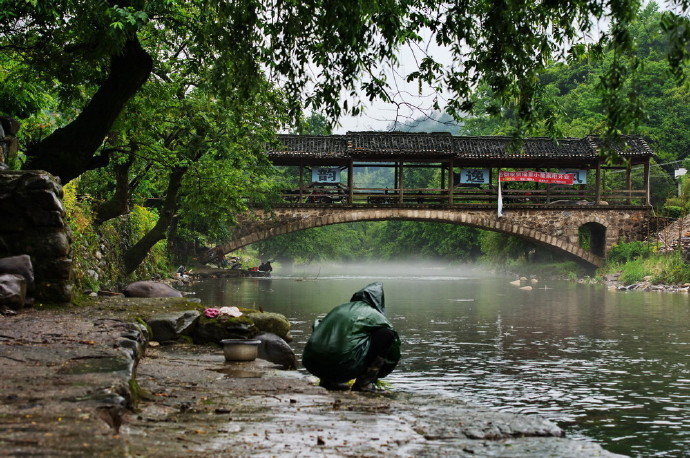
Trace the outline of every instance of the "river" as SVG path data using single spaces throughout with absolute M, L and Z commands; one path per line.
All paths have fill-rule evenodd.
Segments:
M 572 437 L 586 437 L 598 441 L 609 451 L 636 456 L 690 456 L 690 298 L 682 293 L 611 292 L 602 287 L 559 281 L 538 281 L 529 292 L 508 283 L 511 279 L 474 268 L 375 266 L 316 266 L 289 274 L 274 272 L 273 278 L 213 279 L 197 284 L 192 288 L 207 306 L 235 305 L 282 313 L 292 321 L 294 339 L 292 345 L 299 357 L 310 332 L 312 320 L 327 313 L 333 306 L 348 301 L 352 293 L 374 280 L 383 282 L 388 316 L 401 336 L 403 357 L 397 369 L 387 379 L 395 390 L 451 396 L 474 404 L 517 413 L 536 413 L 556 421 Z

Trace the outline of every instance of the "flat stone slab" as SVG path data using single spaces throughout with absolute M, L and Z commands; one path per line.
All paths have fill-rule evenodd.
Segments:
M 123 441 L 115 436 L 112 421 L 128 411 L 130 382 L 134 362 L 129 351 L 121 346 L 123 333 L 132 332 L 131 324 L 115 319 L 100 319 L 84 316 L 84 309 L 71 312 L 27 310 L 15 317 L 0 317 L 0 440 L 0 455 L 17 455 L 66 456 L 124 455 L 125 451 Z
M 279 371 L 266 361 L 258 360 L 247 363 L 225 363 L 220 349 L 177 345 L 151 349 L 139 367 L 139 380 L 156 401 L 141 403 L 141 411 L 127 426 L 129 449 L 133 455 L 156 456 L 211 456 L 227 454 L 234 456 L 527 456 L 616 457 L 594 443 L 563 438 L 563 431 L 554 424 L 537 416 L 517 415 L 473 407 L 448 398 L 419 396 L 403 393 L 366 394 L 349 392 L 330 392 L 317 386 L 314 378 L 295 371 Z
M 615 456 L 594 443 L 567 439 L 556 425 L 539 417 L 509 414 L 475 407 L 451 399 L 392 392 L 375 394 L 331 392 L 317 386 L 314 378 L 297 371 L 283 371 L 265 360 L 227 364 L 219 347 L 184 344 L 149 347 L 135 370 L 143 397 L 136 412 L 126 409 L 131 392 L 132 356 L 142 342 L 130 323 L 132 313 L 138 316 L 145 311 L 141 303 L 106 302 L 90 306 L 56 310 L 30 310 L 14 317 L 0 317 L 0 454 L 55 456 L 194 456 L 500 456 L 566 456 L 570 457 Z M 167 302 L 146 302 L 154 314 L 186 305 L 179 301 Z M 134 345 L 123 345 L 123 338 Z

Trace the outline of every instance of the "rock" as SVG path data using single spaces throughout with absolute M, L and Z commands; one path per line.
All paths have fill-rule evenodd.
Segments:
M 284 315 L 276 313 L 266 312 L 255 312 L 251 313 L 247 313 L 246 316 L 253 321 L 254 324 L 260 331 L 275 334 L 284 339 L 287 337 L 291 327 L 290 323 Z
M 641 279 L 645 282 L 650 282 L 652 280 L 652 276 L 650 275 L 646 275 L 648 276 L 645 276 Z
M 88 269 L 86 272 L 86 275 L 92 279 L 97 281 L 99 279 L 99 275 L 96 271 L 92 269 Z
M 537 284 L 539 281 L 538 279 L 534 278 L 533 278 L 529 281 L 533 284 Z
M 25 305 L 26 299 L 27 282 L 22 275 L 12 274 L 4 274 L 0 276 L 0 306 L 5 306 L 14 309 L 20 309 Z
M 220 341 L 224 339 L 243 338 L 249 338 L 256 335 L 260 332 L 254 325 L 253 321 L 245 315 L 238 317 L 221 316 L 216 318 L 208 318 L 201 316 L 198 318 L 197 325 L 192 334 L 193 341 L 197 344 L 214 343 L 220 344 Z
M 517 280 L 509 282 L 511 285 L 517 286 L 520 286 L 521 283 L 520 280 Z
M 617 281 L 619 278 L 621 274 L 621 272 L 615 272 L 617 273 L 609 274 L 605 275 L 603 278 L 605 281 L 610 282 Z
M 27 290 L 32 291 L 34 284 L 34 272 L 30 257 L 27 255 L 19 255 L 10 257 L 0 258 L 0 274 L 14 274 L 22 276 L 26 281 Z
M 262 333 L 255 337 L 255 339 L 262 341 L 258 348 L 258 357 L 273 363 L 281 365 L 285 369 L 297 369 L 297 360 L 293 350 L 283 339 L 276 335 L 271 333 Z
M 123 292 L 126 297 L 141 297 L 145 298 L 166 297 L 182 297 L 182 293 L 163 283 L 151 281 L 140 281 L 129 284 L 123 291 Z
M 162 342 L 178 339 L 182 335 L 191 335 L 200 316 L 200 312 L 193 310 L 188 311 L 167 313 L 154 316 L 146 322 L 150 326 L 152 334 L 151 340 Z
M 525 277 L 521 277 L 518 279 L 522 282 L 526 282 L 528 279 Z
M 532 286 L 524 286 L 519 288 L 521 290 L 528 291 L 532 291 Z

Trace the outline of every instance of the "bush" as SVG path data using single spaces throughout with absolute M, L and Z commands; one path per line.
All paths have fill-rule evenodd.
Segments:
M 623 263 L 650 256 L 655 250 L 654 245 L 646 242 L 638 241 L 633 242 L 622 242 L 612 247 L 608 254 L 608 261 L 612 263 Z
M 673 205 L 665 205 L 662 209 L 661 213 L 663 214 L 661 215 L 671 218 L 680 218 L 685 212 L 685 211 L 682 207 Z
M 119 284 L 126 283 L 131 280 L 166 276 L 171 270 L 164 240 L 154 246 L 142 264 L 131 277 L 124 277 L 123 253 L 138 240 L 156 223 L 157 215 L 148 209 L 136 206 L 130 214 L 107 221 L 97 228 L 94 224 L 94 214 L 91 201 L 88 197 L 77 198 L 77 179 L 64 186 L 64 196 L 63 201 L 66 212 L 66 220 L 72 232 L 73 281 L 77 291 L 90 290 L 97 291 L 103 288 L 114 288 Z

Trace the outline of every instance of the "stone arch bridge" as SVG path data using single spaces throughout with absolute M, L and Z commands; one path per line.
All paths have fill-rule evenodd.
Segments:
M 469 226 L 516 236 L 566 254 L 589 266 L 601 266 L 604 262 L 606 253 L 612 245 L 621 239 L 640 239 L 650 231 L 651 209 L 612 208 L 598 209 L 571 207 L 556 209 L 517 209 L 508 211 L 498 219 L 495 208 L 486 209 L 447 208 L 373 207 L 369 208 L 341 206 L 288 206 L 275 208 L 271 211 L 255 210 L 241 218 L 230 241 L 217 247 L 209 253 L 224 254 L 254 243 L 280 235 L 316 227 L 343 223 L 386 220 L 405 220 L 448 223 Z M 590 235 L 590 250 L 585 249 L 579 245 L 580 234 L 583 230 Z

